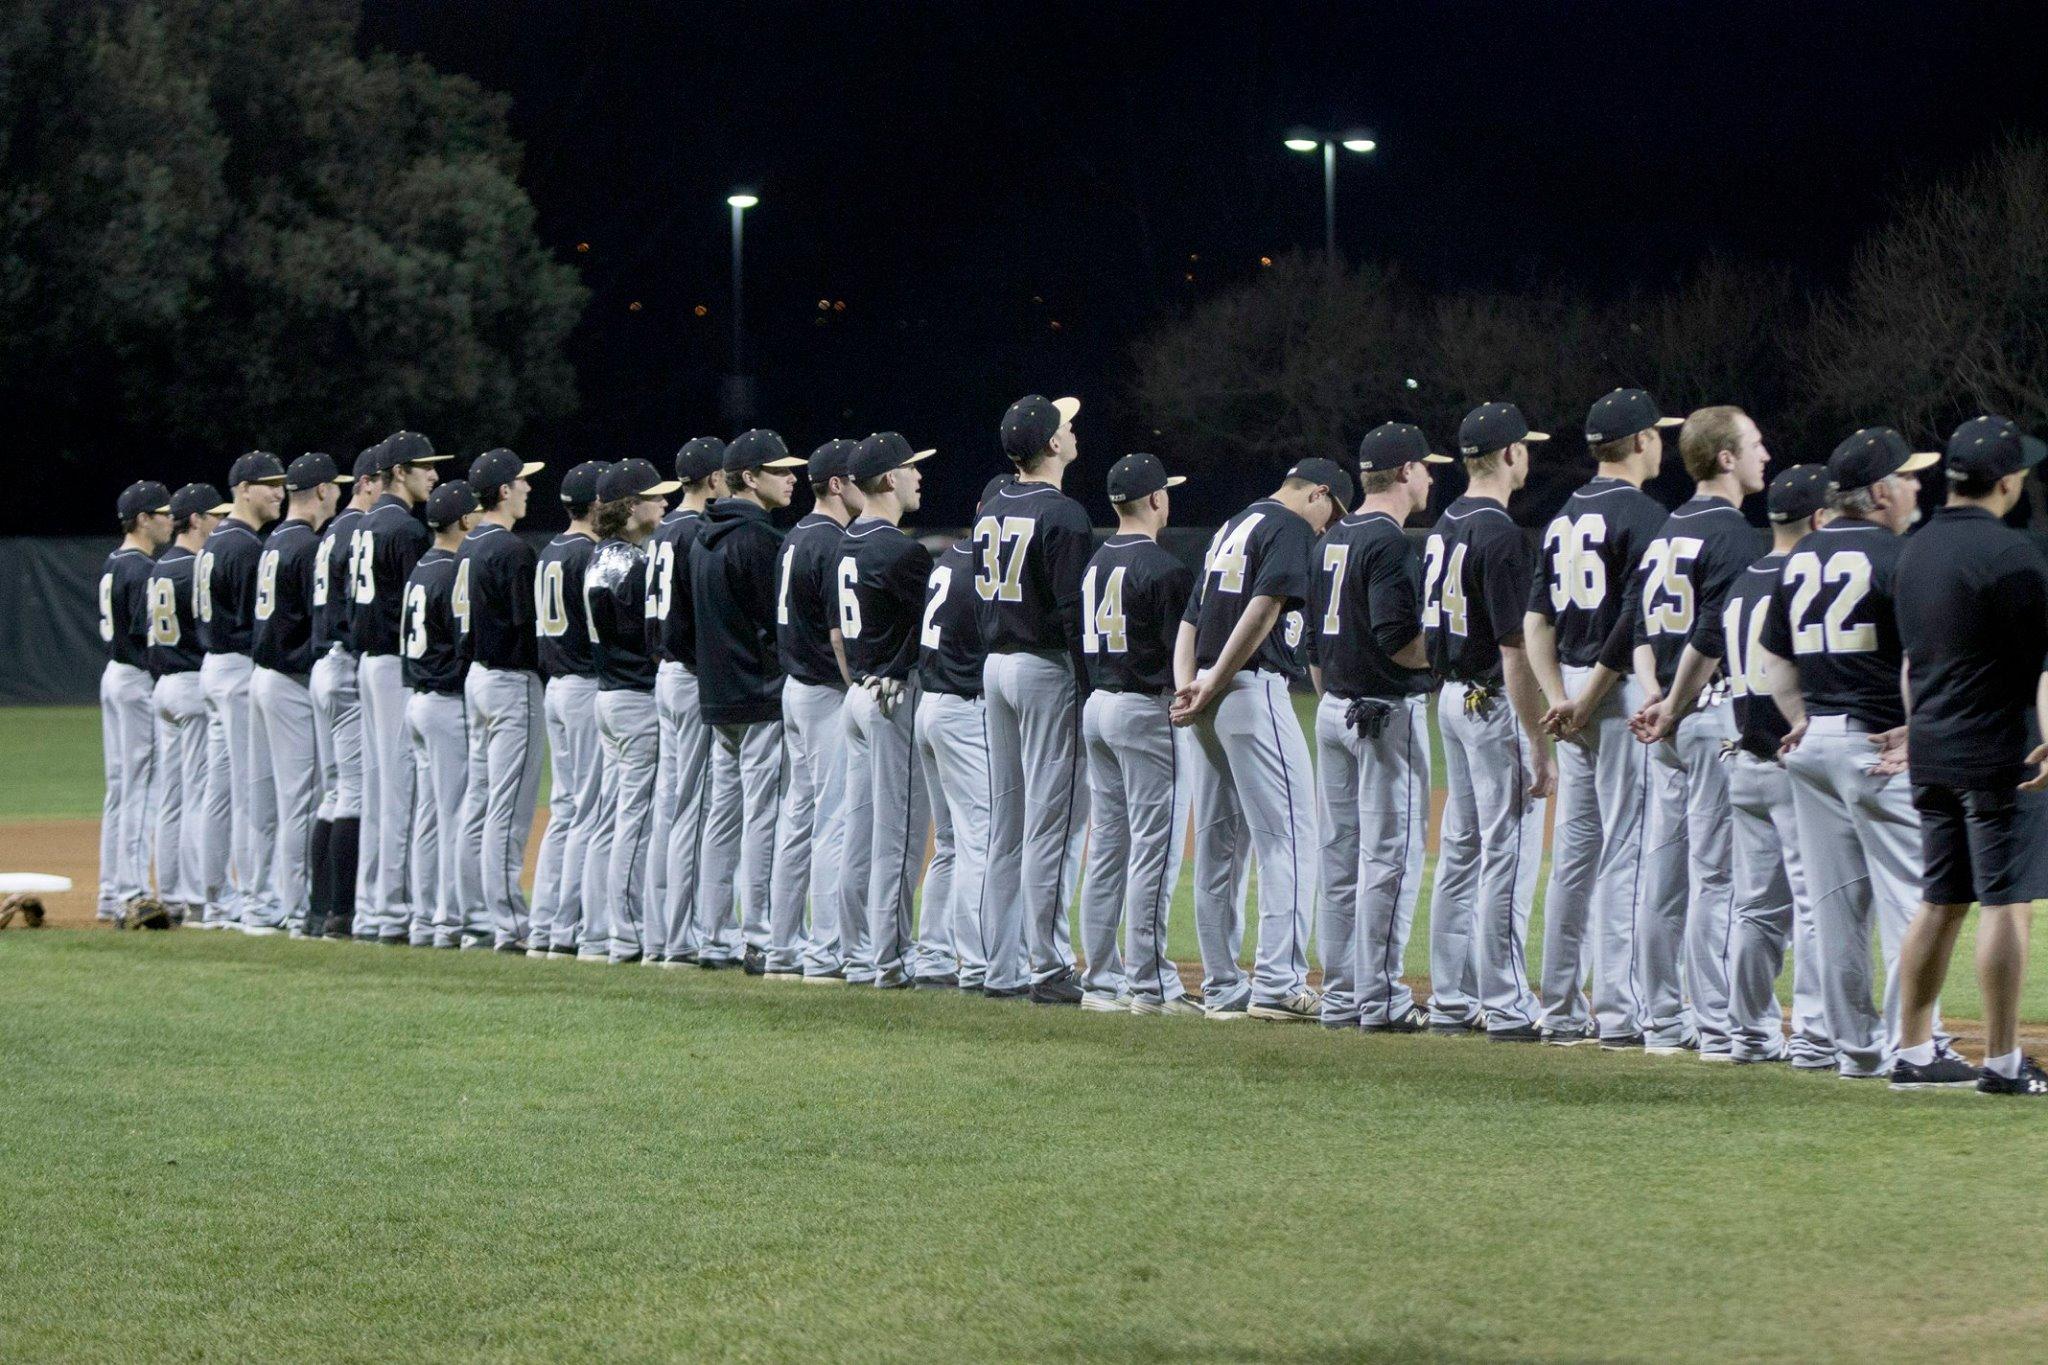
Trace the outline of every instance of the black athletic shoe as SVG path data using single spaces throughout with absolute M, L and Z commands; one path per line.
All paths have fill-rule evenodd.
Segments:
M 823 985 L 846 985 L 846 976 L 843 967 L 837 967 L 825 972 L 806 972 L 803 978 L 804 984 Z
M 1070 971 L 1062 974 L 1030 986 L 1028 992 L 1030 1002 L 1045 1005 L 1080 1005 L 1083 993 Z
M 552 956 L 574 959 L 579 955 L 579 948 L 573 944 L 554 944 L 548 950 Z
M 1597 1034 L 1583 1029 L 1576 1030 L 1547 1030 L 1542 1032 L 1541 1041 L 1544 1045 L 1566 1048 L 1576 1047 L 1599 1042 Z
M 1499 1030 L 1489 1030 L 1486 1035 L 1488 1041 L 1499 1043 L 1539 1043 L 1543 1041 L 1543 1034 L 1537 1026 L 1530 1024 L 1525 1024 Z
M 1034 987 L 1026 985 L 1012 988 L 983 988 L 982 993 L 987 999 L 1019 999 L 1031 996 Z M 1078 1004 L 1078 992 L 1074 1003 Z
M 741 966 L 740 960 L 729 958 L 715 958 L 705 957 L 700 955 L 697 960 L 697 965 L 700 969 L 716 971 Z
M 1360 1025 L 1363 1031 L 1369 1033 L 1417 1034 L 1425 1032 L 1430 1028 L 1427 1011 L 1419 1005 L 1412 1005 L 1405 1014 L 1377 1023 Z
M 512 940 L 494 945 L 495 952 L 511 955 L 524 956 L 527 951 L 527 945 L 516 940 Z
M 1470 1020 L 1447 1022 L 1432 1021 L 1427 1024 L 1427 1030 L 1431 1035 L 1462 1037 L 1476 1032 L 1481 1033 L 1485 1032 L 1483 1024 L 1476 1017 Z
M 1929 1064 L 1917 1065 L 1902 1058 L 1895 1060 L 1890 1079 L 1890 1089 L 1898 1091 L 1973 1087 L 1981 1076 L 1977 1069 L 1953 1054 L 1939 1055 Z
M 1636 1051 L 1644 1048 L 1645 1037 L 1640 1032 L 1619 1035 L 1603 1036 L 1599 1039 L 1600 1050 L 1611 1051 Z
M 1732 1064 L 1736 1066 L 1748 1066 L 1786 1064 L 1789 1059 L 1789 1054 L 1782 1054 L 1775 1056 L 1757 1056 L 1735 1055 L 1731 1057 Z
M 741 962 L 746 975 L 753 976 L 765 975 L 767 967 L 766 951 L 754 946 L 747 946 Z
M 1987 1069 L 1981 1073 L 1976 1085 L 1977 1091 L 1984 1094 L 2037 1098 L 2048 1098 L 2048 1074 L 2032 1056 L 2024 1056 L 2018 1075 L 2010 1078 L 1997 1075 Z
M 906 976 L 896 976 L 887 978 L 878 978 L 873 984 L 875 988 L 888 991 L 910 989 L 914 983 L 913 978 Z
M 915 988 L 921 990 L 948 990 L 960 988 L 957 975 L 947 974 L 917 976 L 912 983 Z
M 1338 1032 L 1361 1032 L 1361 1025 L 1355 1020 L 1325 1019 L 1320 1021 L 1320 1026 L 1327 1030 Z

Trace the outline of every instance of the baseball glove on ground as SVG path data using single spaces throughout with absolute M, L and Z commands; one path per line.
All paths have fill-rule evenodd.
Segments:
M 5 928 L 18 918 L 24 928 L 42 928 L 45 920 L 44 906 L 38 897 L 22 893 L 16 893 L 0 897 L 0 928 Z
M 121 926 L 128 929 L 167 930 L 173 926 L 173 919 L 167 906 L 153 897 L 138 897 L 125 905 Z

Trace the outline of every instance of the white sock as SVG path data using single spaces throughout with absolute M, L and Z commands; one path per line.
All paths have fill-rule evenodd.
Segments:
M 1931 1039 L 1925 1043 L 1903 1048 L 1898 1053 L 1898 1058 L 1915 1066 L 1928 1066 L 1934 1062 L 1936 1055 L 1935 1045 Z
M 1985 1070 L 2004 1078 L 2010 1079 L 2018 1077 L 2022 1060 L 2022 1052 L 2016 1049 L 1997 1057 L 1986 1057 Z

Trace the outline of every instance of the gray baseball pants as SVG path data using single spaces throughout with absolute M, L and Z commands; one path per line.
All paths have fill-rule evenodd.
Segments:
M 863 926 L 863 952 L 858 959 L 858 978 L 885 988 L 903 983 L 915 968 L 914 903 L 924 865 L 929 823 L 929 802 L 923 765 L 915 743 L 915 712 L 921 699 L 915 678 L 908 681 L 892 709 L 885 715 L 874 692 L 863 686 L 848 690 L 844 706 L 846 760 L 844 814 L 845 838 L 852 844 L 866 843 L 869 853 L 866 881 L 848 885 L 847 900 L 860 906 L 854 916 Z
M 572 948 L 577 945 L 583 906 L 582 887 L 589 833 L 595 818 L 602 775 L 599 761 L 595 704 L 598 687 L 594 676 L 567 675 L 548 679 L 544 689 L 544 716 L 549 743 L 551 770 L 549 816 L 538 859 L 528 938 L 531 947 Z
M 363 655 L 358 662 L 358 690 L 363 739 L 364 806 L 360 831 L 355 938 L 408 934 L 413 922 L 411 875 L 411 824 L 415 801 L 415 765 L 411 757 L 407 708 L 412 693 L 403 683 L 402 660 L 395 654 Z
M 1578 737 L 1555 745 L 1558 791 L 1545 910 L 1541 971 L 1542 1028 L 1547 1032 L 1620 1038 L 1643 1031 L 1642 1004 L 1636 973 L 1635 926 L 1642 892 L 1648 752 L 1628 729 L 1628 718 L 1642 704 L 1641 688 L 1630 679 L 1612 689 Z M 1567 692 L 1577 696 L 1592 673 L 1591 668 L 1565 667 Z M 1591 996 L 1583 989 L 1590 973 Z
M 1088 995 L 1105 1003 L 1127 996 L 1154 1006 L 1185 995 L 1176 964 L 1166 957 L 1168 917 L 1181 868 L 1193 787 L 1192 734 L 1169 723 L 1171 695 L 1095 691 L 1083 706 L 1083 743 L 1090 789 L 1089 835 L 1080 906 L 1085 967 L 1082 985 Z
M 985 894 L 989 954 L 985 984 L 988 989 L 1008 989 L 1070 973 L 1073 963 L 1065 904 L 1074 884 L 1069 877 L 1069 850 L 1086 822 L 1086 785 L 1080 759 L 1076 685 L 1070 659 L 1064 652 L 992 654 L 984 662 L 984 698 L 991 779 L 991 830 Z
M 1393 701 L 1379 734 L 1367 737 L 1345 723 L 1349 700 L 1325 695 L 1318 704 L 1315 727 L 1322 861 L 1322 892 L 1318 936 L 1323 967 L 1322 1018 L 1324 1023 L 1377 1025 L 1407 1015 L 1414 1005 L 1412 992 L 1402 979 L 1406 952 L 1424 873 L 1424 847 L 1430 810 L 1431 762 L 1425 695 Z
M 1670 1046 L 1696 1036 L 1702 1056 L 1729 1052 L 1728 984 L 1734 949 L 1732 840 L 1727 767 L 1721 760 L 1722 747 L 1735 736 L 1732 708 L 1721 704 L 1682 718 L 1671 739 L 1652 746 L 1649 773 L 1650 806 L 1644 858 L 1644 899 L 1638 929 L 1638 957 L 1645 1009 L 1643 1029 L 1646 1044 Z
M 782 723 L 778 720 L 711 726 L 710 783 L 700 859 L 698 922 L 700 960 L 729 961 L 739 959 L 748 946 L 766 949 L 777 818 L 784 776 Z
M 160 898 L 170 905 L 186 907 L 188 923 L 201 918 L 207 901 L 200 839 L 196 836 L 202 824 L 207 778 L 207 710 L 198 672 L 167 674 L 156 681 L 153 694 L 157 720 L 157 792 L 156 863 Z
M 416 873 L 408 940 L 416 946 L 450 946 L 457 943 L 464 930 L 480 927 L 475 909 L 480 901 L 474 829 L 468 827 L 471 814 L 465 802 L 469 775 L 469 747 L 461 695 L 414 690 L 407 703 L 408 736 L 414 775 L 413 815 L 409 823 L 409 860 Z
M 543 691 L 538 674 L 525 670 L 495 669 L 473 664 L 466 677 L 464 697 L 469 735 L 469 802 L 481 806 L 481 842 L 479 850 L 481 904 L 497 947 L 524 943 L 528 937 L 529 908 L 520 883 L 538 795 L 545 725 Z
M 152 682 L 146 670 L 110 659 L 102 671 L 99 692 L 102 715 L 104 794 L 100 839 L 98 914 L 103 920 L 116 916 L 128 901 L 150 891 L 150 828 L 148 817 L 155 766 L 155 731 Z
M 777 846 L 773 871 L 767 970 L 825 975 L 843 965 L 840 931 L 843 904 L 850 894 L 842 875 L 846 757 L 845 692 L 839 688 L 800 682 L 787 678 L 782 695 L 783 729 L 787 751 L 788 778 L 777 826 Z
M 962 987 L 979 987 L 985 982 L 988 960 L 983 916 L 990 831 L 990 780 L 983 699 L 927 691 L 920 696 L 915 729 L 935 828 L 935 853 L 927 872 L 920 914 L 917 976 L 956 974 Z
M 1919 906 L 1922 862 L 1919 822 L 1906 776 L 1876 777 L 1871 774 L 1877 755 L 1867 728 L 1842 716 L 1812 717 L 1802 742 L 1786 759 L 1821 965 L 1821 993 L 1828 1034 L 1836 1044 L 1839 1070 L 1845 1076 L 1874 1076 L 1889 1072 L 1894 1056 L 1899 1019 L 1898 957 L 1902 938 Z M 1876 930 L 1883 967 L 1881 1006 L 1872 1005 L 1871 931 Z M 1934 1023 L 1935 1040 L 1947 1042 L 1937 1006 Z
M 597 805 L 605 814 L 587 846 L 584 879 L 584 914 L 579 956 L 605 956 L 615 963 L 641 956 L 650 879 L 648 871 L 652 831 L 652 797 L 659 764 L 660 726 L 654 692 L 629 689 L 600 690 L 597 701 L 602 783 Z
M 307 679 L 258 666 L 253 671 L 250 687 L 252 722 L 261 754 L 267 755 L 275 793 L 275 858 L 273 872 L 277 918 L 257 921 L 272 928 L 282 925 L 303 928 L 310 906 L 312 829 L 319 801 L 319 770 L 311 693 Z
M 316 818 L 323 821 L 360 819 L 363 799 L 362 731 L 354 655 L 336 648 L 315 660 L 310 678 L 316 750 L 321 768 L 321 799 Z
M 709 801 L 710 732 L 701 718 L 696 677 L 686 666 L 674 661 L 663 663 L 658 671 L 656 694 L 660 727 L 661 769 L 671 787 L 665 842 L 655 844 L 652 855 L 665 863 L 661 901 L 650 906 L 647 949 L 677 960 L 695 954 L 700 946 L 696 909 L 702 840 Z
M 654 694 L 657 726 L 657 757 L 651 810 L 645 918 L 642 927 L 642 948 L 646 961 L 659 962 L 667 958 L 669 933 L 666 911 L 669 890 L 668 855 L 678 797 L 677 781 L 678 753 L 670 711 L 676 682 L 684 671 L 679 663 L 667 659 L 658 664 Z
M 1738 1060 L 1761 1061 L 1787 1056 L 1787 1045 L 1775 985 L 1789 941 L 1793 954 L 1793 989 L 1789 1059 L 1800 1069 L 1833 1069 L 1836 1055 L 1826 1027 L 1821 989 L 1821 967 L 1789 776 L 1783 765 L 1740 750 L 1730 758 L 1729 781 L 1733 831 L 1735 953 L 1730 988 L 1730 1028 L 1733 1057 Z
M 200 671 L 210 710 L 220 719 L 225 740 L 225 762 L 210 765 L 207 833 L 215 862 L 222 847 L 232 871 L 233 892 L 223 921 L 248 926 L 275 925 L 283 921 L 273 890 L 272 869 L 277 832 L 274 781 L 267 752 L 260 747 L 261 726 L 251 710 L 250 687 L 254 666 L 249 656 L 240 654 L 207 654 Z M 222 799 L 213 795 L 213 783 L 226 784 Z M 224 828 L 214 823 L 222 813 L 228 818 Z

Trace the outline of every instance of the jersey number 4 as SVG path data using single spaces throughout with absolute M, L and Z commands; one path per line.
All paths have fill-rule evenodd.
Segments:
M 1234 527 L 1227 526 L 1219 530 L 1209 545 L 1204 564 L 1205 577 L 1214 574 L 1218 591 L 1236 594 L 1243 591 L 1248 565 L 1249 540 L 1255 528 L 1263 519 L 1265 513 L 1255 512 L 1247 515 Z
M 1123 587 L 1126 570 L 1123 565 L 1111 569 L 1098 591 L 1096 566 L 1090 564 L 1083 579 L 1084 653 L 1125 654 L 1128 648 L 1126 620 L 1123 599 Z
M 1036 524 L 1032 518 L 985 516 L 974 527 L 977 569 L 976 590 L 982 600 L 1021 601 L 1021 578 L 1030 543 L 1035 534 Z
M 1425 542 L 1425 573 L 1422 619 L 1425 630 L 1443 629 L 1453 636 L 1466 637 L 1468 624 L 1468 601 L 1463 580 L 1463 569 L 1468 546 L 1461 542 L 1449 550 L 1447 560 L 1443 538 L 1433 535 Z

